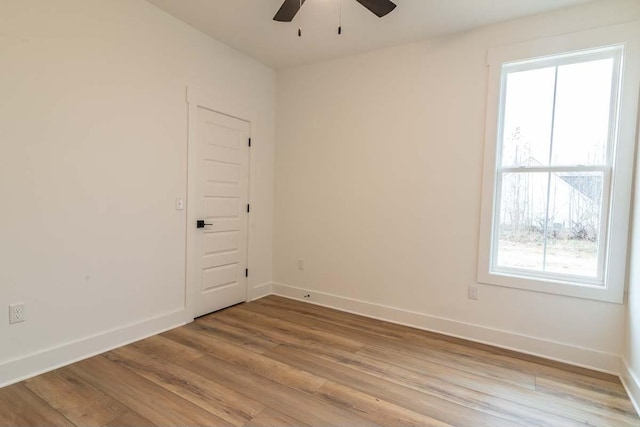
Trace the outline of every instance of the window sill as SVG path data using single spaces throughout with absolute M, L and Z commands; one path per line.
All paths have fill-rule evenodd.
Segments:
M 486 272 L 478 271 L 478 282 L 484 284 L 550 294 L 594 300 L 620 304 L 624 303 L 622 293 L 608 286 L 574 283 L 576 282 L 564 282 L 559 280 L 541 279 L 519 275 L 500 272 Z

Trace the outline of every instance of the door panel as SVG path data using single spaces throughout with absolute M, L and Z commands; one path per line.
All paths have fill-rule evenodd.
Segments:
M 240 179 L 241 170 L 238 164 L 231 164 L 218 161 L 207 161 L 205 167 L 206 182 L 217 183 L 237 183 Z
M 205 217 L 208 218 L 218 219 L 229 218 L 239 218 L 240 206 L 241 201 L 239 196 L 235 197 L 215 197 L 205 196 L 204 204 L 205 206 Z
M 219 266 L 203 269 L 203 290 L 206 291 L 213 290 L 225 285 L 233 285 L 237 283 L 237 263 L 227 265 Z
M 234 118 L 202 108 L 198 108 L 196 183 L 197 213 L 198 219 L 204 219 L 206 224 L 205 229 L 198 229 L 195 240 L 196 274 L 199 283 L 195 316 L 199 316 L 246 300 L 247 284 L 245 273 L 247 266 L 247 233 L 248 173 L 249 159 L 248 142 L 250 127 L 248 122 Z
M 204 237 L 205 241 L 205 248 L 204 252 L 205 256 L 222 252 L 234 252 L 238 250 L 238 237 L 239 233 L 235 230 L 230 232 L 221 232 L 217 234 L 209 233 Z

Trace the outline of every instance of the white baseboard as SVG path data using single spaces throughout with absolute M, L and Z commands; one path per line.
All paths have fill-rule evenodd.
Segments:
M 165 331 L 185 324 L 185 309 L 175 311 L 90 336 L 41 351 L 16 359 L 5 362 L 0 364 L 0 388 L 84 359 Z
M 273 283 L 273 294 L 356 314 L 469 340 L 532 355 L 612 374 L 619 375 L 621 360 L 619 355 L 608 353 L 512 332 L 472 324 L 402 309 L 295 287 L 277 283 Z M 310 294 L 312 298 L 302 298 L 306 294 Z
M 269 283 L 264 283 L 259 285 L 253 286 L 255 287 L 249 289 L 248 301 L 252 301 L 266 296 L 272 294 L 272 282 L 267 282 Z
M 633 371 L 629 365 L 628 361 L 624 358 L 622 358 L 621 369 L 620 377 L 630 399 L 635 409 L 640 417 L 640 379 L 637 374 Z

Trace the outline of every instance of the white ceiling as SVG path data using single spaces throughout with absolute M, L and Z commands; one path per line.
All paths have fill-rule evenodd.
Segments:
M 308 0 L 292 23 L 275 22 L 271 19 L 281 5 L 282 0 L 146 0 L 216 39 L 245 53 L 276 69 L 284 68 L 372 50 L 380 48 L 462 31 L 502 21 L 584 3 L 591 0 L 394 0 L 398 7 L 384 18 L 378 18 L 354 0 Z M 339 5 L 341 1 L 343 34 L 338 37 Z M 300 39 L 297 32 L 299 24 L 304 32 Z

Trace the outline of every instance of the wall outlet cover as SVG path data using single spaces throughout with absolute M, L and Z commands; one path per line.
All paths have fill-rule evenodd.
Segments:
M 9 323 L 12 324 L 23 322 L 25 321 L 25 307 L 24 303 L 17 303 L 9 305 Z

